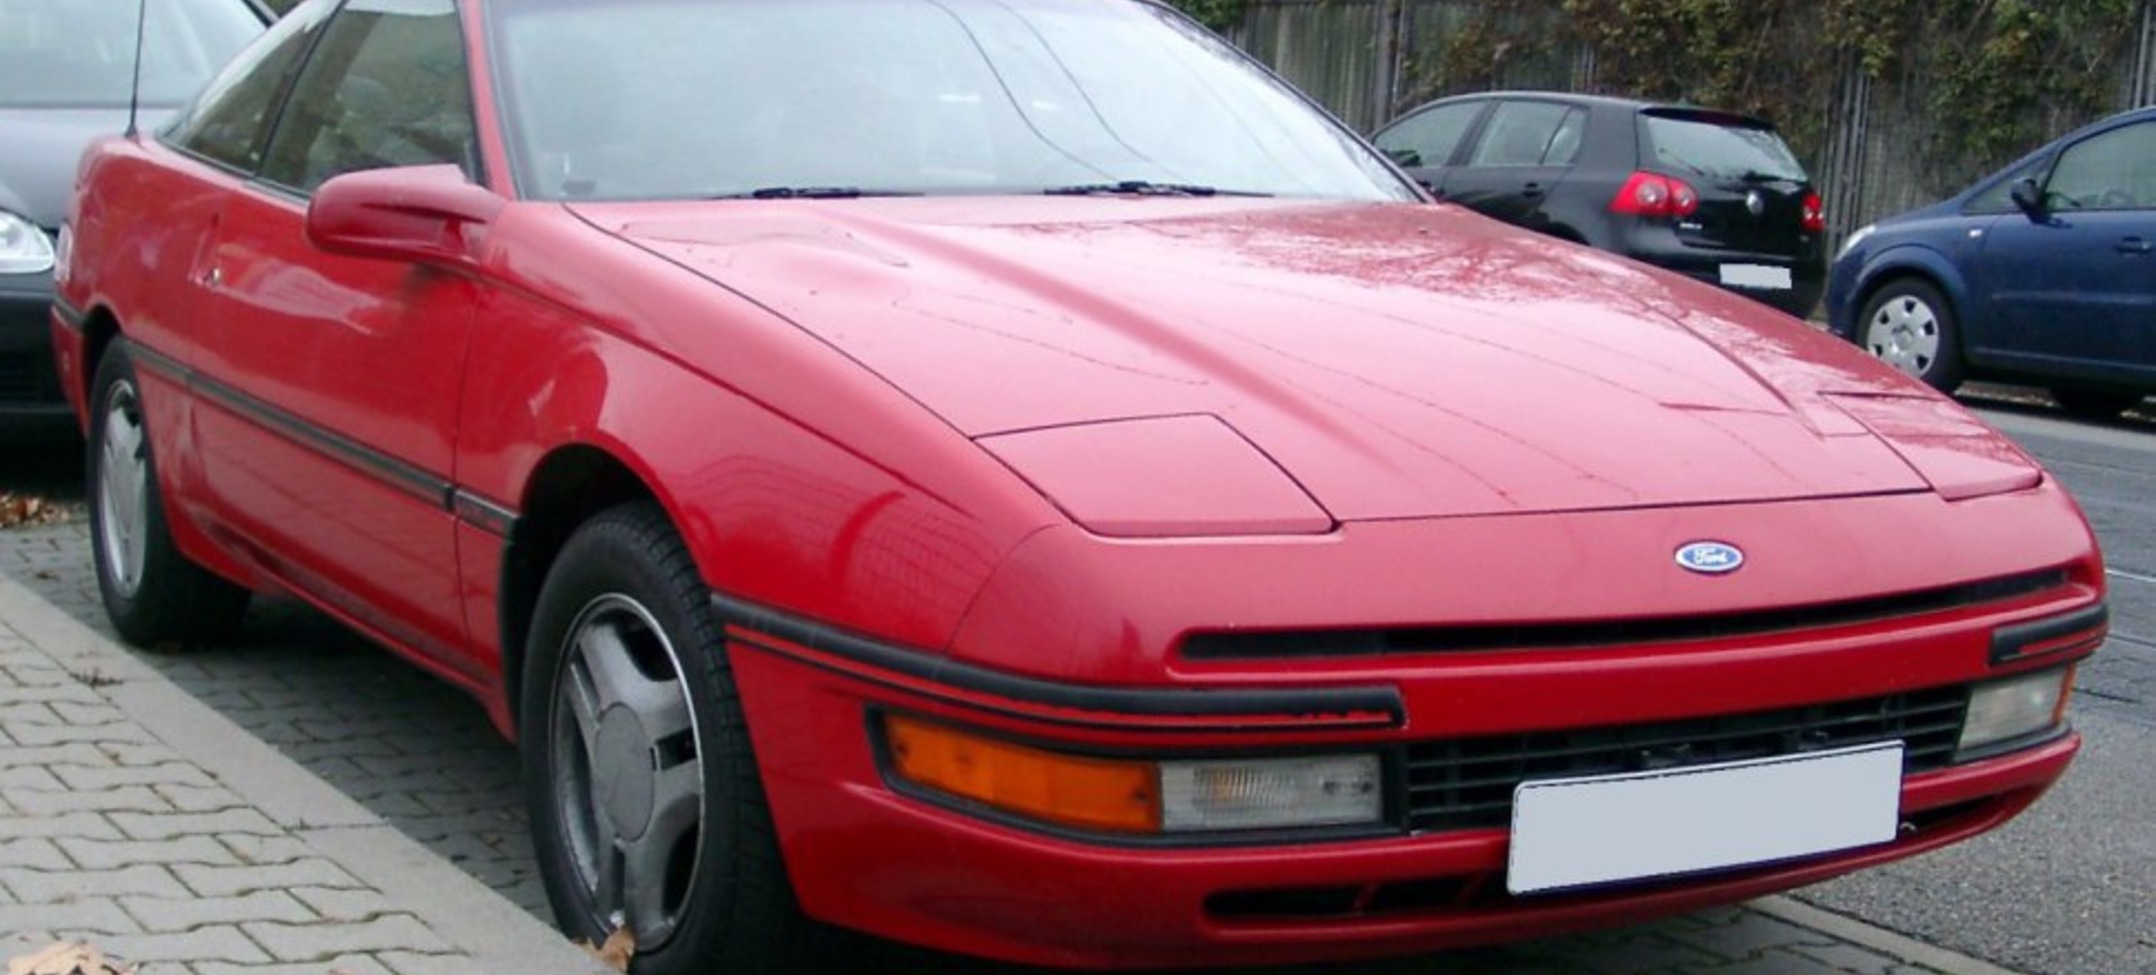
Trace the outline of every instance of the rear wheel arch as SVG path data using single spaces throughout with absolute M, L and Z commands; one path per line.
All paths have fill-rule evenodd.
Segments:
M 600 448 L 582 443 L 557 448 L 539 463 L 526 483 L 520 513 L 505 543 L 499 599 L 499 620 L 505 701 L 514 729 L 521 698 L 525 651 L 541 587 L 564 545 L 577 529 L 598 514 L 627 503 L 658 500 L 658 493 L 622 459 Z

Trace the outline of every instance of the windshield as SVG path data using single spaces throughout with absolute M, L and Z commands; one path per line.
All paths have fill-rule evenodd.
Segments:
M 0 0 L 0 107 L 125 107 L 133 83 L 138 4 L 127 0 Z M 149 0 L 143 32 L 145 47 L 141 71 L 141 103 L 167 107 L 185 101 L 228 59 L 265 28 L 262 19 L 240 0 Z
M 1072 191 L 1233 192 L 1302 197 L 1408 200 L 1412 193 L 1356 140 L 1217 39 L 1163 8 L 1144 3 L 1059 0 L 505 0 L 489 5 L 498 83 L 520 192 L 542 199 L 645 199 Z
M 1806 174 L 1774 129 L 1747 120 L 1645 114 L 1644 119 L 1648 147 L 1655 164 L 1665 172 L 1678 173 L 1685 171 L 1719 179 L 1806 181 Z

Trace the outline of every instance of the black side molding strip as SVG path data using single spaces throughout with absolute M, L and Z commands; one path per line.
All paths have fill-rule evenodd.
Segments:
M 2100 602 L 2065 614 L 2001 627 L 1994 631 L 1989 654 L 1990 663 L 1997 665 L 2073 651 L 2093 650 L 2108 629 L 2108 603 Z
M 1170 688 L 1116 688 L 1067 684 L 997 671 L 873 640 L 840 629 L 717 593 L 711 597 L 716 614 L 726 623 L 856 663 L 959 690 L 1052 709 L 1089 712 L 1112 719 L 1088 724 L 1116 724 L 1112 717 L 1210 719 L 1204 725 L 1217 728 L 1221 719 L 1249 718 L 1267 728 L 1282 728 L 1281 718 L 1304 718 L 1316 725 L 1397 726 L 1405 721 L 1405 704 L 1395 688 L 1381 686 L 1325 687 L 1279 690 Z M 761 648 L 784 654 L 785 649 L 750 640 Z
M 143 344 L 130 346 L 140 365 L 184 383 L 197 394 L 233 410 L 299 444 L 338 461 L 393 488 L 442 509 L 487 532 L 506 538 L 516 529 L 517 511 L 472 493 L 422 469 L 309 422 L 213 378 Z

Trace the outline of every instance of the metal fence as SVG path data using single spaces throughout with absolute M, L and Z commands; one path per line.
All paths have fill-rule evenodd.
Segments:
M 1483 0 L 1248 0 L 1243 20 L 1228 37 L 1304 90 L 1354 128 L 1368 133 L 1395 113 L 1427 98 L 1456 92 L 1417 90 L 1418 65 L 1437 55 L 1451 35 L 1482 12 Z M 1810 107 L 1825 112 L 1824 134 L 1806 160 L 1827 205 L 1831 246 L 1857 226 L 1943 197 L 2010 159 L 1938 160 L 1917 151 L 1954 120 L 1933 113 L 1926 71 L 1899 72 L 1897 80 L 1874 80 L 1851 55 L 1822 67 L 1836 73 L 1830 105 Z M 1595 51 L 1490 52 L 1494 87 L 1587 90 L 1596 88 Z M 2156 0 L 2144 0 L 2134 40 L 2116 68 L 2116 96 L 2110 110 L 2156 104 Z M 2048 139 L 2094 119 L 2053 109 L 2037 122 Z

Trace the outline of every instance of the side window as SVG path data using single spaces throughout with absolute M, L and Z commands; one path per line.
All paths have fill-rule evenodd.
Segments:
M 1576 161 L 1582 147 L 1587 117 L 1587 113 L 1583 109 L 1571 108 L 1566 111 L 1551 141 L 1542 161 L 1545 166 L 1570 166 Z
M 1470 166 L 1540 166 L 1552 148 L 1561 127 L 1571 110 L 1565 106 L 1546 102 L 1513 101 L 1501 104 L 1493 116 L 1470 162 Z
M 1437 107 L 1403 119 L 1377 136 L 1374 144 L 1406 167 L 1434 167 L 1448 164 L 1458 143 L 1485 106 L 1484 102 L 1472 101 Z
M 2061 154 L 2046 187 L 2046 200 L 2057 209 L 2131 209 L 2156 207 L 2156 122 L 2147 122 L 2099 134 L 2068 147 Z
M 167 141 L 181 149 L 219 163 L 251 173 L 260 165 L 275 107 L 330 10 L 335 6 L 333 0 L 317 0 L 302 6 L 278 22 L 216 75 L 191 105 L 163 133 Z
M 466 60 L 452 0 L 353 0 L 333 20 L 297 81 L 262 168 L 263 179 L 308 193 L 336 175 L 367 169 L 447 163 L 471 170 L 474 138 Z

